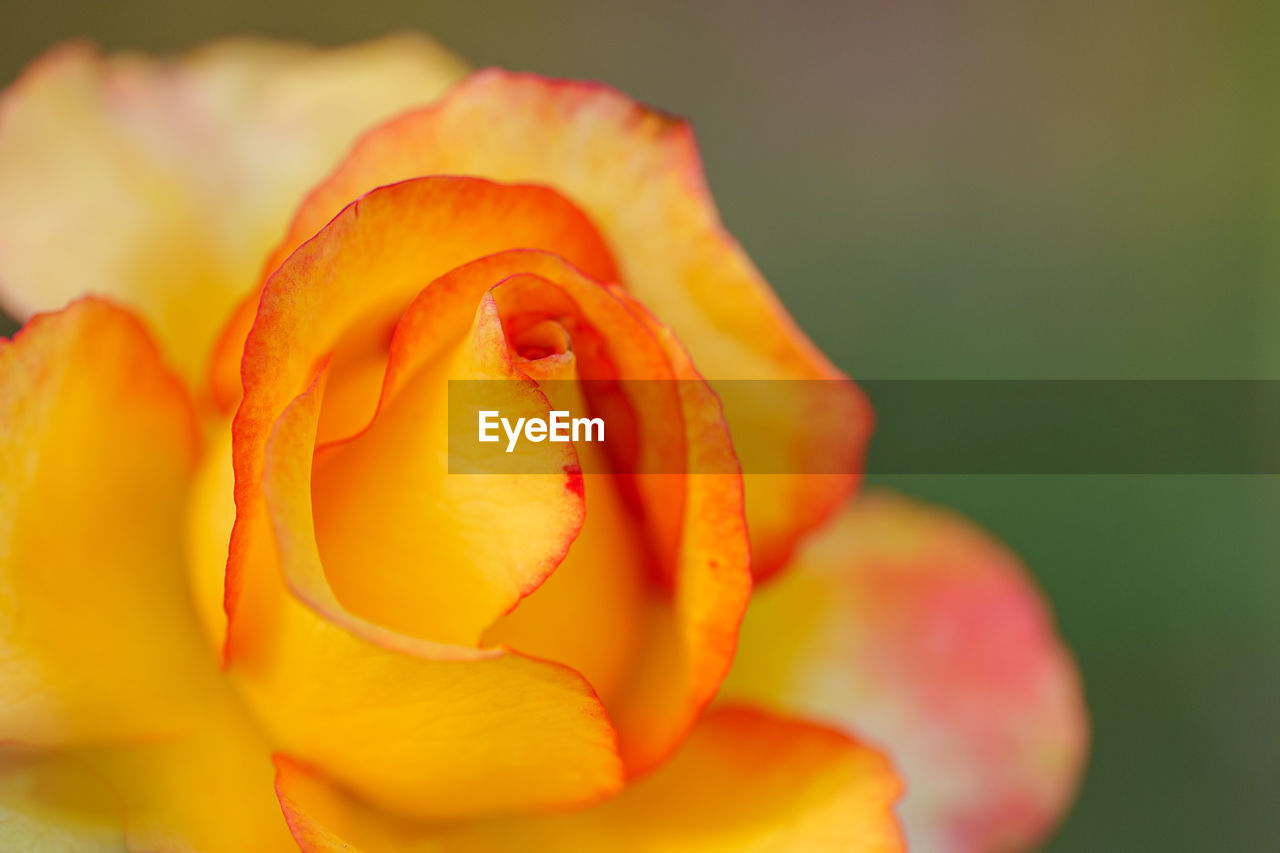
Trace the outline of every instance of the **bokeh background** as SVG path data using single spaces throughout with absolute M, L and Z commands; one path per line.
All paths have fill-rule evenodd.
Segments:
M 407 28 L 426 29 L 476 63 L 602 80 L 694 121 L 722 214 L 802 324 L 844 370 L 863 378 L 1280 378 L 1280 4 L 1176 0 L 1113 0 L 1109 2 L 678 2 L 674 0 L 514 0 L 496 3 L 359 0 L 173 2 L 169 0 L 0 2 L 0 77 L 7 81 L 44 47 L 85 35 L 113 49 L 177 50 L 223 34 L 250 32 L 335 44 Z M 1020 551 L 1049 595 L 1083 669 L 1096 730 L 1092 762 L 1077 806 L 1047 850 L 1276 850 L 1280 820 L 1280 480 L 1268 477 L 1170 477 L 899 476 L 874 479 L 967 512 Z

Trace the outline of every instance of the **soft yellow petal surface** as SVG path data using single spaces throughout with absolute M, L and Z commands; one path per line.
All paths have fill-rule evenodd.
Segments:
M 9 748 L 0 750 L 0 850 L 28 853 L 120 853 L 125 847 L 124 831 L 117 797 L 80 757 L 35 755 Z
M 184 378 L 203 380 L 211 343 L 236 301 L 258 285 L 268 250 L 278 241 L 303 194 L 332 167 L 358 134 L 376 121 L 435 99 L 463 73 L 459 62 L 427 38 L 402 35 L 337 50 L 242 38 L 213 44 L 179 58 L 159 60 L 132 53 L 104 57 L 85 43 L 64 45 L 36 60 L 0 101 L 0 301 L 20 319 L 90 292 L 111 296 L 141 313 Z

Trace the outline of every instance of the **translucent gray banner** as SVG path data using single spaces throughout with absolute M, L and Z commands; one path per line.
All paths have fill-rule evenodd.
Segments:
M 710 383 L 729 417 L 738 466 L 747 474 L 842 474 L 860 471 L 887 474 L 1280 474 L 1280 381 L 1245 380 L 1043 381 L 872 380 L 856 383 L 860 393 L 844 382 L 723 380 Z M 452 380 L 449 384 L 449 460 L 451 473 L 547 473 L 561 469 L 566 446 L 578 448 L 581 467 L 587 473 L 736 473 L 733 461 L 691 451 L 699 439 L 684 428 L 708 398 L 702 384 L 645 380 L 544 382 L 532 397 L 532 383 Z M 875 413 L 876 427 L 865 459 L 847 449 L 868 428 L 858 394 L 864 394 Z M 547 399 L 553 412 L 546 429 L 529 421 L 547 413 Z

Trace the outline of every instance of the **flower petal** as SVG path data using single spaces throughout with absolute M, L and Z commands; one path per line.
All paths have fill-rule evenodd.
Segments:
M 907 837 L 918 849 L 970 853 L 1032 847 L 1064 812 L 1079 778 L 1086 750 L 1087 721 L 1077 669 L 1055 632 L 1050 614 L 1019 563 L 1007 550 L 956 516 L 885 493 L 863 498 L 805 549 L 789 572 L 756 594 L 743 627 L 738 656 L 723 691 L 727 698 L 761 703 L 790 712 L 817 715 L 886 747 L 900 766 L 908 791 L 902 810 Z
M 278 263 L 354 198 L 377 186 L 419 175 L 452 174 L 543 184 L 563 193 L 589 215 L 615 255 L 622 284 L 681 337 L 701 372 L 710 379 L 841 379 L 842 375 L 802 335 L 736 242 L 724 232 L 705 184 L 690 126 L 639 105 L 606 87 L 489 70 L 469 77 L 432 108 L 403 115 L 367 134 L 342 165 L 310 195 L 274 257 Z M 784 447 L 791 458 L 780 473 L 752 478 L 746 491 L 757 575 L 780 568 L 803 534 L 819 525 L 848 495 L 870 431 L 870 410 L 853 385 L 825 396 L 845 414 L 838 418 L 785 418 L 777 431 L 743 430 L 743 439 Z M 246 303 L 220 341 L 221 365 L 239 351 L 253 317 L 253 301 Z M 235 400 L 237 376 L 224 368 L 215 379 L 219 399 Z M 729 423 L 758 417 L 759 412 L 728 412 Z M 840 472 L 829 476 L 796 476 L 818 470 Z
M 602 806 L 571 814 L 481 822 L 452 828 L 426 829 L 385 817 L 328 785 L 323 779 L 285 756 L 277 757 L 277 793 L 295 839 L 305 853 L 357 850 L 369 853 L 400 851 L 493 851 L 611 850 L 623 853 L 718 851 L 799 851 L 806 853 L 893 853 L 904 850 L 892 808 L 901 788 L 884 757 L 830 730 L 739 708 L 717 710 L 703 720 L 674 761 Z
M 0 740 L 47 746 L 162 733 L 180 727 L 206 699 L 217 669 L 198 633 L 182 569 L 181 516 L 199 442 L 192 411 L 179 381 L 166 369 L 139 323 L 124 311 L 97 300 L 83 300 L 58 313 L 34 317 L 12 342 L 0 342 L 0 692 Z
M 204 376 L 210 345 L 233 305 L 260 280 L 261 265 L 307 188 L 330 168 L 360 131 L 376 121 L 437 97 L 463 73 L 459 62 L 426 38 L 405 35 L 328 51 L 249 38 L 215 43 L 176 60 L 156 60 L 133 54 L 104 57 L 87 44 L 67 44 L 38 59 L 0 101 L 0 296 L 16 317 L 58 307 L 87 291 L 108 295 L 136 309 L 150 325 L 166 353 L 188 380 Z

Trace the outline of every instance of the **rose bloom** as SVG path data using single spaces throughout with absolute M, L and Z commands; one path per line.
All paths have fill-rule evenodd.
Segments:
M 742 410 L 719 403 L 717 379 L 830 380 L 836 418 L 776 412 L 773 453 L 797 473 L 821 455 L 856 471 L 872 422 L 863 397 L 802 335 L 715 214 L 689 125 L 602 86 L 492 70 L 473 73 L 427 39 L 405 36 L 334 50 L 235 39 L 168 61 L 68 44 L 35 61 L 0 102 L 0 298 L 25 325 L 0 351 L 0 849 L 15 850 L 369 851 L 583 850 L 1012 851 L 1037 843 L 1066 809 L 1082 766 L 1088 732 L 1078 676 L 1039 595 L 1012 554 L 958 517 L 890 494 L 851 499 L 854 475 L 735 474 Z M 598 444 L 541 444 L 542 474 L 449 474 L 445 450 L 448 379 L 508 379 L 506 410 L 530 417 L 580 405 L 578 379 L 679 379 L 665 419 L 635 428 L 634 452 L 711 461 L 718 474 L 603 474 Z

